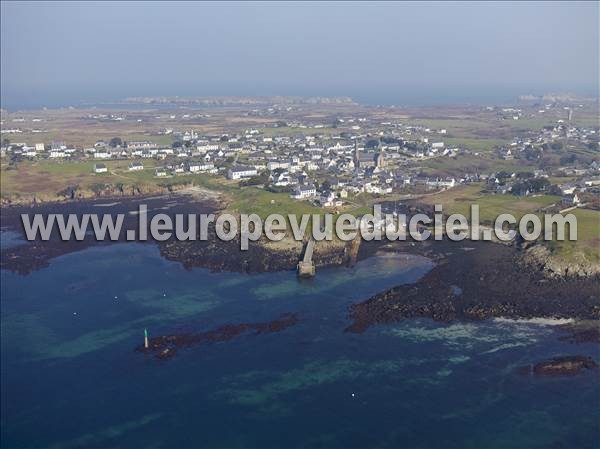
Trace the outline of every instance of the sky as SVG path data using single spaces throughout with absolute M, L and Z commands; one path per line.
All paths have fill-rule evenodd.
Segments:
M 349 96 L 367 103 L 464 102 L 555 91 L 597 95 L 599 71 L 599 2 L 465 3 L 363 3 L 359 2 L 301 3 L 252 2 L 242 3 L 107 2 L 103 3 L 1 1 L 1 101 L 4 108 L 77 103 L 83 101 L 109 101 L 131 96 L 294 95 Z

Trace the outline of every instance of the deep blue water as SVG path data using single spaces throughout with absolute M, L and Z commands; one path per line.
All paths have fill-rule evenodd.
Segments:
M 185 270 L 180 264 L 164 260 L 154 245 L 118 244 L 67 255 L 52 261 L 49 267 L 26 276 L 1 271 L 1 446 L 6 447 L 437 447 L 510 448 L 599 447 L 600 433 L 597 414 L 600 404 L 600 383 L 596 372 L 570 378 L 532 378 L 515 374 L 515 367 L 556 355 L 577 354 L 599 356 L 597 347 L 558 342 L 559 330 L 553 326 L 499 321 L 441 324 L 426 320 L 411 320 L 373 327 L 361 335 L 345 333 L 348 306 L 396 284 L 415 281 L 432 267 L 427 259 L 402 255 L 367 259 L 354 268 L 320 269 L 315 280 L 299 282 L 293 272 L 246 275 L 209 272 L 203 269 Z M 182 330 L 205 331 L 226 323 L 270 321 L 287 312 L 299 313 L 300 323 L 279 333 L 245 336 L 227 342 L 181 349 L 173 359 L 164 362 L 133 350 L 141 343 L 145 326 L 153 336 Z

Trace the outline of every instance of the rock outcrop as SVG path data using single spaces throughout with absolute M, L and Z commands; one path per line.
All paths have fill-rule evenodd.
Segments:
M 583 373 L 584 371 L 598 368 L 598 365 L 592 357 L 586 356 L 579 355 L 575 356 L 562 356 L 539 362 L 529 366 L 522 367 L 519 369 L 522 374 L 528 374 L 536 376 L 571 376 Z
M 521 263 L 526 267 L 540 270 L 547 278 L 587 278 L 600 275 L 600 263 L 587 260 L 583 254 L 578 254 L 571 259 L 567 260 L 561 257 L 555 256 L 550 249 L 542 244 L 537 244 L 523 251 L 521 258 Z

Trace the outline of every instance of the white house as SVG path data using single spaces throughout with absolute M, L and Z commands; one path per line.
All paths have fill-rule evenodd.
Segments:
M 127 143 L 127 148 L 131 150 L 136 150 L 140 149 L 142 150 L 146 149 L 148 150 L 157 148 L 157 144 L 153 142 L 149 141 L 132 141 Z
M 427 179 L 426 181 L 426 185 L 432 187 L 453 187 L 457 184 L 455 178 L 444 178 L 446 179 L 438 178 L 434 178 L 432 179 Z
M 189 165 L 189 171 L 193 173 L 210 171 L 214 169 L 214 164 L 209 162 L 210 163 L 200 162 L 190 162 Z
M 567 184 L 562 184 L 558 186 L 560 189 L 562 194 L 565 195 L 569 195 L 574 193 L 576 189 L 576 187 L 574 184 L 566 183 Z
M 94 158 L 97 159 L 107 159 L 111 157 L 111 155 L 109 152 L 102 150 L 104 151 L 96 151 L 94 154 Z
M 326 207 L 342 206 L 342 201 L 337 199 L 335 193 L 327 190 L 327 191 L 322 192 L 319 199 L 321 206 Z
M 100 164 L 94 164 L 93 169 L 94 173 L 98 174 L 102 173 L 106 173 L 108 170 L 106 165 L 104 164 L 98 163 Z
M 269 161 L 267 164 L 267 168 L 270 172 L 276 169 L 287 169 L 291 166 L 289 161 L 282 162 L 284 161 Z
M 52 158 L 63 158 L 67 155 L 66 154 L 64 150 L 52 150 L 50 153 L 49 157 Z
M 198 145 L 196 146 L 196 150 L 201 153 L 206 153 L 210 151 L 219 151 L 220 148 L 218 144 L 201 144 L 203 145 Z
M 256 176 L 258 172 L 255 167 L 243 166 L 234 166 L 228 170 L 228 178 L 234 180 Z
M 313 197 L 316 195 L 316 187 L 312 184 L 307 184 L 305 185 L 297 186 L 294 190 L 293 194 L 290 196 L 294 199 L 305 199 Z

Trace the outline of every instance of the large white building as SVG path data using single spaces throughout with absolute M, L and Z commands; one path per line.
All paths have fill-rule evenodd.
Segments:
M 190 162 L 189 165 L 189 171 L 193 173 L 200 172 L 212 171 L 214 168 L 214 164 L 209 162 Z
M 93 170 L 95 174 L 105 173 L 108 171 L 107 166 L 104 164 L 102 164 L 98 163 L 100 164 L 94 164 Z
M 158 147 L 156 143 L 149 141 L 130 141 L 132 142 L 127 142 L 127 148 L 130 150 L 135 150 L 154 149 Z
M 234 180 L 256 176 L 258 172 L 255 167 L 241 166 L 234 166 L 228 170 L 228 178 Z
M 305 199 L 313 197 L 316 195 L 316 187 L 312 184 L 307 184 L 305 185 L 297 186 L 294 190 L 293 194 L 290 196 L 294 199 Z
M 289 161 L 269 161 L 267 164 L 267 169 L 271 171 L 272 171 L 276 169 L 289 169 L 291 165 Z

